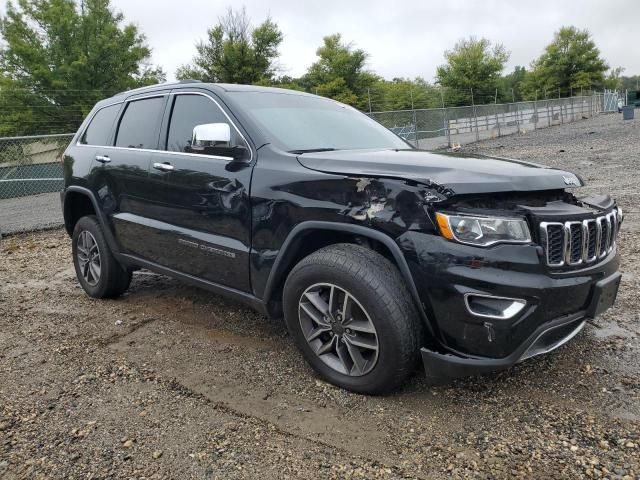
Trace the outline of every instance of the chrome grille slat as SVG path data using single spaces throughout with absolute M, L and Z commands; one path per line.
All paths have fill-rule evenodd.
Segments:
M 540 237 L 545 253 L 546 264 L 551 267 L 572 266 L 592 263 L 605 257 L 615 249 L 615 239 L 619 229 L 618 211 L 615 209 L 609 213 L 595 218 L 578 221 L 556 222 L 540 222 Z

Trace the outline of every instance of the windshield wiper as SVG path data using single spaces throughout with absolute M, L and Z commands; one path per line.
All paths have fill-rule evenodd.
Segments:
M 314 153 L 319 152 L 334 151 L 338 149 L 334 148 L 315 148 L 313 149 L 302 149 L 292 150 L 288 151 L 288 153 L 297 154 Z

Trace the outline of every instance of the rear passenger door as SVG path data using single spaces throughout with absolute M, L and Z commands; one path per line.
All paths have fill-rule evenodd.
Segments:
M 160 260 L 162 252 L 154 238 L 159 232 L 151 220 L 156 217 L 158 212 L 154 208 L 162 185 L 156 185 L 149 175 L 149 168 L 152 152 L 158 148 L 160 128 L 169 92 L 138 98 L 131 98 L 122 104 L 120 117 L 116 125 L 114 138 L 111 145 L 95 147 L 94 175 L 97 194 L 104 210 L 112 224 L 115 235 L 122 252 L 154 261 Z
M 222 285 L 248 292 L 249 287 L 250 210 L 249 191 L 252 167 L 250 146 L 234 123 L 214 97 L 206 93 L 176 91 L 172 96 L 171 103 L 167 107 L 169 118 L 165 128 L 164 152 L 153 153 L 151 176 L 163 176 L 166 183 L 162 217 L 171 246 L 165 250 L 165 265 L 178 271 Z M 228 125 L 230 129 L 230 141 L 201 150 L 194 149 L 191 144 L 194 126 L 214 123 Z M 241 158 L 233 158 L 233 153 L 239 149 L 246 154 Z

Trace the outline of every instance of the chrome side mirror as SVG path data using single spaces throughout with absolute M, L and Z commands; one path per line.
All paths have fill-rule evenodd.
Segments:
M 191 145 L 191 149 L 196 150 L 203 150 L 207 147 L 214 147 L 218 146 L 223 147 L 228 147 L 231 139 L 231 133 L 229 124 L 225 123 L 212 123 L 206 124 L 196 125 L 193 130 Z

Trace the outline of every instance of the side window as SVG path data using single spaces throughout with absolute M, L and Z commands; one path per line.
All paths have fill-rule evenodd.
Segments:
M 248 148 L 240 135 L 217 105 L 208 98 L 200 95 L 182 94 L 175 97 L 167 139 L 167 150 L 176 152 L 195 153 L 234 157 L 238 157 L 238 149 L 244 149 L 244 155 L 249 156 Z M 190 149 L 194 126 L 212 123 L 225 123 L 230 125 L 231 138 L 228 144 L 210 146 L 203 149 Z
M 81 144 L 101 146 L 106 146 L 117 114 L 120 108 L 120 104 L 116 104 L 101 109 L 94 115 L 89 125 L 80 139 Z
M 156 97 L 140 100 L 135 100 L 128 103 L 119 125 L 116 141 L 116 147 L 136 148 L 153 149 L 157 148 L 157 142 L 159 131 L 159 126 L 164 104 L 164 97 Z

